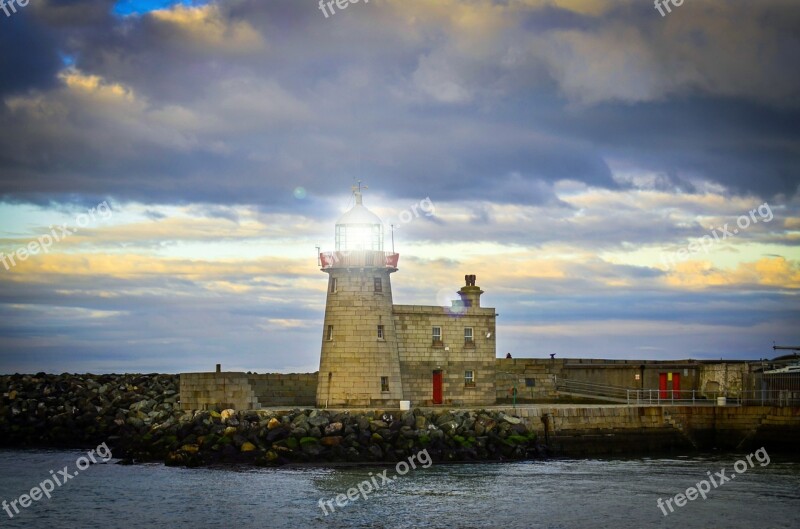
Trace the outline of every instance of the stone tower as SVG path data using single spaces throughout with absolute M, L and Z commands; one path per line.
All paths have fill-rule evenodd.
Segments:
M 317 407 L 356 406 L 397 407 L 403 398 L 397 337 L 393 316 L 393 304 L 390 274 L 397 271 L 398 254 L 383 251 L 383 225 L 380 218 L 363 206 L 360 184 L 353 189 L 356 204 L 340 217 L 336 224 L 336 251 L 320 253 L 321 270 L 329 275 L 322 340 L 317 398 Z

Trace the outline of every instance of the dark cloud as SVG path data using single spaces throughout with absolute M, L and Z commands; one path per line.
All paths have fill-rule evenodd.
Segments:
M 56 75 L 62 64 L 58 54 L 57 37 L 27 8 L 19 8 L 19 12 L 9 18 L 0 13 L 0 50 L 4 50 L 0 55 L 0 98 L 32 89 L 48 90 L 56 84 Z
M 481 196 L 497 202 L 543 204 L 554 199 L 538 185 L 569 179 L 607 188 L 617 187 L 606 160 L 619 157 L 634 167 L 666 175 L 665 187 L 693 193 L 693 179 L 704 179 L 765 197 L 797 193 L 799 105 L 764 92 L 799 94 L 789 29 L 800 8 L 779 2 L 744 7 L 762 25 L 741 21 L 756 40 L 743 44 L 697 24 L 687 24 L 689 39 L 670 43 L 669 27 L 694 8 L 685 5 L 667 20 L 629 2 L 597 17 L 546 5 L 507 15 L 514 25 L 467 50 L 467 32 L 436 16 L 412 28 L 407 20 L 393 18 L 395 4 L 364 5 L 327 21 L 311 3 L 291 1 L 211 4 L 207 23 L 181 24 L 179 13 L 171 18 L 149 14 L 122 18 L 112 15 L 110 1 L 45 3 L 14 18 L 0 40 L 25 47 L 25 53 L 3 54 L 1 91 L 7 103 L 0 113 L 2 127 L 15 133 L 0 139 L 0 195 L 6 200 L 44 201 L 73 193 L 147 202 L 251 203 L 274 207 L 297 205 L 291 191 L 299 185 L 322 197 L 338 193 L 355 177 L 365 177 L 400 198 L 435 194 L 444 202 Z M 57 78 L 59 53 L 73 56 L 78 74 L 130 92 L 118 100 L 92 93 L 78 96 Z M 607 55 L 629 56 L 632 67 L 610 81 L 617 65 L 580 67 L 572 50 L 584 49 L 584 40 Z M 738 67 L 764 79 L 751 83 L 726 69 L 734 60 L 725 53 L 740 54 Z M 624 51 L 615 49 L 614 27 L 627 27 L 632 36 Z M 692 81 L 686 74 L 704 66 L 710 53 L 719 65 Z M 637 88 L 636 76 L 665 81 Z M 27 94 L 27 103 L 9 101 L 12 94 Z
M 532 10 L 523 17 L 520 27 L 527 31 L 538 32 L 542 32 L 550 30 L 575 30 L 586 31 L 599 27 L 602 22 L 595 18 L 552 5 L 546 5 L 540 8 Z

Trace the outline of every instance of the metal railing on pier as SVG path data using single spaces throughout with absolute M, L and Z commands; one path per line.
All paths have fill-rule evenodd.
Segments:
M 632 405 L 683 405 L 702 406 L 721 405 L 800 406 L 800 387 L 794 388 L 791 381 L 783 381 L 779 384 L 774 378 L 767 381 L 772 386 L 792 387 L 789 389 L 768 389 L 766 382 L 763 389 L 749 389 L 727 392 L 702 392 L 698 390 L 640 389 L 598 384 L 590 382 L 561 378 L 555 379 L 555 388 L 560 392 L 601 400 Z M 746 381 L 746 388 L 750 381 Z
M 627 403 L 631 405 L 714 405 L 722 403 L 727 404 L 727 396 L 725 401 L 719 401 L 716 395 L 710 397 L 695 390 L 671 390 L 649 389 L 633 389 L 627 391 Z
M 558 377 L 555 380 L 555 389 L 561 392 L 583 395 L 600 398 L 604 400 L 608 400 L 624 402 L 627 400 L 627 394 L 628 388 L 594 383 Z

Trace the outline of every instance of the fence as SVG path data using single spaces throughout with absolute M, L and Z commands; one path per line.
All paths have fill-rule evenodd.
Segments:
M 800 406 L 800 373 L 752 373 L 745 375 L 743 381 L 743 389 L 741 399 L 743 404 L 775 406 Z
M 725 392 L 703 392 L 692 389 L 682 390 L 660 389 L 639 389 L 605 385 L 563 378 L 557 378 L 555 385 L 558 391 L 607 401 L 623 403 L 631 405 L 735 405 L 786 406 L 800 406 L 800 374 L 766 374 L 757 373 L 746 375 L 743 381 L 743 389 Z

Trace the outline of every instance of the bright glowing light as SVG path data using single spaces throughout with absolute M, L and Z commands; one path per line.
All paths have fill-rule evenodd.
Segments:
M 348 249 L 365 250 L 372 249 L 372 230 L 368 227 L 352 226 L 347 228 L 347 241 Z
M 352 224 L 350 225 L 339 225 L 336 227 L 337 233 L 337 251 L 369 250 L 382 251 L 382 234 L 380 225 Z

